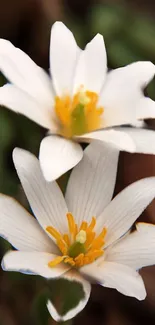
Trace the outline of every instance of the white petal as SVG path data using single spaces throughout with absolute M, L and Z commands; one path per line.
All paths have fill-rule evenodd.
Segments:
M 47 183 L 44 178 L 41 171 L 39 161 L 35 156 L 28 152 L 24 150 L 16 148 L 13 152 L 13 156 L 14 164 L 23 187 L 28 199 L 33 212 L 41 225 L 44 229 L 48 226 L 52 226 L 62 233 L 66 232 L 68 228 L 66 219 L 67 207 L 62 193 L 59 187 L 56 182 Z
M 53 253 L 57 252 L 57 248 L 43 231 L 36 220 L 19 204 L 12 198 L 2 194 L 0 194 L 0 236 L 1 236 L 12 244 L 16 249 L 24 251 L 45 251 L 50 253 L 53 252 Z
M 67 139 L 57 136 L 52 135 L 54 136 L 49 136 L 43 139 L 41 143 L 39 157 L 41 166 L 44 176 L 47 181 L 52 181 L 58 178 L 63 174 L 75 166 L 82 159 L 83 153 L 82 147 L 79 144 Z
M 5 106 L 14 111 L 18 113 L 20 113 L 44 127 L 56 132 L 56 126 L 53 120 L 53 123 L 52 121 L 52 109 L 51 111 L 47 108 L 49 107 L 44 106 L 36 101 L 35 100 L 34 98 L 30 96 L 25 92 L 11 84 L 6 84 L 5 86 L 1 87 L 0 88 L 0 105 Z
M 138 181 L 130 185 L 117 195 L 105 209 L 98 219 L 97 225 L 98 231 L 103 226 L 107 227 L 106 246 L 110 244 L 119 238 L 127 232 L 136 220 L 144 210 L 151 202 L 155 196 L 155 177 L 149 177 L 151 178 L 146 178 Z
M 57 257 L 57 255 L 45 253 L 43 252 L 26 252 L 14 251 L 10 251 L 3 257 L 2 264 L 3 270 L 8 271 L 14 271 L 24 273 L 32 273 L 35 275 L 39 275 L 46 278 L 50 279 L 51 278 L 55 278 L 59 277 L 70 269 L 70 266 L 64 263 L 58 264 L 57 266 L 53 267 L 49 267 L 48 264 L 52 260 Z
M 143 88 L 152 80 L 155 74 L 155 66 L 152 62 L 148 61 L 139 61 L 117 69 L 113 70 L 108 74 L 110 75 L 111 73 L 111 81 L 113 84 L 113 86 L 115 82 L 115 86 L 122 86 L 128 87 L 129 83 L 131 83 L 130 86 L 134 85 L 135 86 L 139 86 L 137 87 Z
M 75 217 L 76 221 L 79 225 L 84 220 L 90 221 L 93 216 L 98 216 L 109 203 L 112 197 L 115 183 L 117 168 L 118 161 L 119 151 L 99 141 L 95 141 L 90 144 L 84 151 L 84 156 L 82 160 L 73 170 L 68 183 L 66 194 L 66 200 L 68 208 Z
M 86 305 L 90 296 L 91 288 L 91 286 L 89 282 L 87 281 L 82 277 L 81 278 L 80 274 L 76 272 L 78 271 L 72 270 L 64 274 L 62 278 L 66 279 L 72 283 L 73 282 L 77 282 L 81 284 L 83 288 L 84 294 L 84 298 L 81 300 L 80 300 L 78 305 L 74 308 L 70 310 L 65 314 L 63 315 L 59 315 L 56 309 L 50 300 L 49 302 L 48 300 L 47 307 L 49 311 L 49 312 L 56 322 L 65 321 L 66 321 L 74 317 L 80 312 L 81 312 Z
M 109 249 L 107 254 L 106 256 L 106 260 L 115 262 L 127 265 L 135 269 L 139 269 L 146 266 L 155 264 L 155 225 L 142 223 L 137 223 L 136 227 L 137 229 L 138 230 L 124 237 L 110 249 Z
M 103 261 L 101 257 L 101 259 L 94 263 L 83 267 L 79 270 L 86 276 L 88 276 L 93 278 L 97 281 L 101 283 L 104 287 L 107 287 L 116 289 L 121 293 L 128 296 L 137 298 L 139 300 L 143 300 L 146 296 L 146 292 L 144 284 L 142 279 L 140 275 L 133 269 L 125 265 L 120 264 L 116 263 Z
M 56 91 L 59 96 L 66 94 L 70 94 L 73 86 L 73 80 L 76 63 L 79 52 L 79 50 L 73 35 L 69 29 L 61 22 L 56 22 L 52 27 L 51 32 L 50 55 L 50 64 L 52 77 L 54 85 Z
M 107 62 L 106 51 L 103 36 L 99 34 L 97 34 L 92 40 L 90 43 L 88 43 L 84 51 L 81 51 L 77 65 L 75 74 L 74 87 L 74 93 L 76 93 L 79 89 L 82 84 L 84 88 L 84 89 L 93 91 L 97 93 L 97 95 L 100 91 L 106 76 L 107 68 Z
M 135 145 L 133 140 L 130 136 L 130 134 L 125 133 L 127 132 L 122 132 L 120 127 L 120 129 L 118 130 L 116 129 L 102 130 L 85 134 L 82 136 L 78 137 L 78 140 L 82 142 L 90 142 L 93 140 L 99 140 L 107 143 L 111 145 L 119 150 L 121 150 L 129 152 L 135 152 Z
M 1 72 L 5 75 L 8 80 L 16 86 L 26 92 L 33 97 L 39 102 L 52 108 L 53 101 L 53 97 L 52 84 L 50 79 L 43 69 L 42 69 L 33 62 L 29 56 L 19 49 L 13 46 L 9 41 L 0 38 L 0 68 Z
M 117 128 L 114 130 L 122 132 L 127 135 L 131 138 L 135 145 L 135 149 L 134 152 L 146 154 L 155 154 L 155 131 L 150 130 L 131 127 L 124 127 L 120 128 Z
M 155 66 L 150 62 L 136 62 L 125 67 L 113 70 L 108 75 L 102 92 L 99 101 L 99 105 L 104 106 L 103 123 L 103 127 L 108 127 L 125 124 L 133 124 L 137 117 L 137 111 L 140 107 L 139 104 L 143 96 L 141 88 L 147 85 L 147 84 L 153 77 L 155 73 Z
M 148 119 L 152 118 L 155 119 L 155 101 L 154 101 L 151 99 L 147 97 L 143 97 L 140 102 L 139 105 L 138 109 L 137 110 L 137 119 Z

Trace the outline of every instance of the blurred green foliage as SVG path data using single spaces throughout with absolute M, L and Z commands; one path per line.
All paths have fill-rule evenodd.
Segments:
M 70 15 L 65 17 L 65 21 L 70 28 L 74 32 L 78 42 L 82 47 L 98 32 L 104 35 L 108 56 L 109 67 L 114 68 L 125 65 L 138 60 L 152 60 L 155 64 L 155 21 L 151 18 L 133 11 L 126 6 L 112 5 L 103 5 L 99 4 L 89 8 L 85 22 L 82 24 L 79 16 L 75 19 Z M 38 155 L 39 145 L 46 131 L 31 121 L 24 117 L 11 112 L 4 108 L 0 108 L 0 192 L 16 197 L 22 204 L 29 208 L 27 204 L 12 163 L 12 149 L 17 146 L 24 148 Z M 29 308 L 29 316 L 24 314 L 20 324 L 47 325 L 56 323 L 54 322 L 49 322 L 50 317 L 46 307 L 47 293 L 49 294 L 49 288 L 46 290 L 47 284 L 44 280 L 39 277 L 35 277 L 11 273 L 7 274 L 3 275 L 3 280 L 6 285 L 8 298 L 7 305 L 13 305 L 15 309 L 21 308 L 21 304 L 17 305 L 20 299 L 27 299 L 25 303 L 27 307 L 29 304 L 27 300 L 31 301 Z M 50 294 L 52 300 L 55 297 L 63 303 L 62 308 L 68 308 L 77 303 L 78 295 L 82 296 L 81 287 L 69 286 L 67 282 L 56 281 L 50 281 Z M 11 246 L 1 238 L 0 245 L 0 251 L 2 257 L 6 250 Z M 153 80 L 148 89 L 148 94 L 155 99 L 155 84 Z M 65 191 L 67 176 L 63 176 L 58 182 Z M 7 325 L 2 322 L 0 317 L 1 325 Z M 45 28 L 50 28 L 47 24 L 45 24 Z M 26 286 L 30 293 L 26 293 Z M 1 84 L 3 84 L 3 79 L 1 76 Z M 69 294 L 67 299 L 66 292 Z M 72 323 L 68 322 L 66 325 Z
M 80 300 L 84 299 L 84 293 L 82 285 L 81 285 L 74 281 L 68 283 L 68 280 L 64 279 L 55 279 L 57 280 L 52 280 L 48 282 L 48 290 L 47 295 L 49 300 L 50 299 L 55 307 L 59 312 L 60 315 L 65 315 L 71 308 L 75 308 Z

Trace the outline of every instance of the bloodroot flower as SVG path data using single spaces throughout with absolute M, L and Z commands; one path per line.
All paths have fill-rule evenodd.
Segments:
M 51 181 L 57 178 L 68 170 L 75 166 L 82 158 L 83 154 L 83 150 L 78 142 L 91 142 L 94 138 L 124 151 L 155 154 L 155 133 L 150 130 L 138 129 L 134 127 L 129 128 L 127 127 L 120 128 L 121 125 L 137 125 L 138 121 L 147 118 L 155 118 L 155 102 L 149 98 L 144 97 L 142 89 L 151 81 L 155 73 L 155 66 L 150 62 L 137 62 L 124 67 L 107 72 L 107 64 L 106 51 L 102 35 L 98 34 L 87 45 L 84 50 L 80 50 L 70 30 L 62 22 L 56 22 L 52 27 L 51 31 L 50 54 L 50 78 L 45 71 L 36 65 L 26 54 L 6 40 L 0 39 L 0 70 L 11 83 L 0 88 L 0 104 L 26 116 L 49 130 L 49 136 L 43 139 L 40 149 L 40 163 L 46 180 Z
M 91 289 L 91 280 L 99 283 L 103 286 L 117 289 L 120 293 L 142 300 L 147 296 L 142 278 L 137 271 L 141 268 L 155 263 L 155 225 L 140 223 L 136 223 L 136 230 L 130 231 L 131 226 L 155 196 L 155 177 L 143 179 L 129 186 L 119 194 L 111 201 L 115 183 L 118 159 L 118 151 L 109 149 L 98 141 L 89 145 L 84 152 L 84 156 L 81 161 L 73 170 L 68 183 L 65 199 L 60 189 L 55 181 L 50 183 L 46 182 L 42 174 L 38 160 L 30 153 L 20 149 L 14 149 L 13 157 L 16 169 L 36 219 L 32 216 L 13 199 L 1 194 L 0 199 L 0 234 L 14 246 L 18 251 L 10 251 L 4 257 L 2 263 L 3 270 L 16 271 L 37 274 L 48 279 L 60 277 L 80 283 L 83 288 L 83 298 L 76 307 L 72 309 L 65 314 L 59 315 L 56 309 L 50 300 L 47 303 L 47 307 L 52 316 L 56 321 L 69 319 L 73 317 L 84 308 L 89 298 Z

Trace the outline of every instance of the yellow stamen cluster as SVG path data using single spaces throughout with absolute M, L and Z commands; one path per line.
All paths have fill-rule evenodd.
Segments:
M 103 107 L 97 107 L 98 99 L 98 94 L 94 92 L 90 91 L 84 91 L 81 87 L 80 91 L 75 94 L 73 98 L 67 95 L 62 97 L 55 97 L 55 110 L 59 127 L 59 133 L 65 137 L 70 138 L 74 136 L 79 135 L 99 129 L 101 126 L 101 116 L 103 113 Z
M 104 252 L 103 250 L 103 246 L 105 242 L 104 240 L 107 232 L 106 228 L 103 228 L 100 234 L 97 237 L 94 230 L 96 224 L 96 220 L 94 216 L 89 224 L 83 220 L 79 228 L 75 222 L 72 213 L 67 213 L 68 225 L 69 230 L 69 234 L 65 234 L 63 235 L 54 228 L 50 226 L 47 227 L 46 230 L 55 240 L 57 245 L 62 253 L 62 256 L 59 256 L 53 260 L 48 263 L 49 267 L 53 267 L 62 262 L 67 263 L 75 267 L 80 267 L 86 264 L 92 263 L 96 259 L 101 256 Z

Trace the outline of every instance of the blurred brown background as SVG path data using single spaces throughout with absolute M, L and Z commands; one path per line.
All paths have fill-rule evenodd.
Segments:
M 139 60 L 152 60 L 155 64 L 155 1 L 151 0 L 146 1 L 142 0 L 121 1 L 65 0 L 0 0 L 0 37 L 8 39 L 14 44 L 29 54 L 34 61 L 48 71 L 48 55 L 50 31 L 51 25 L 57 20 L 62 20 L 74 33 L 78 42 L 82 47 L 98 32 L 104 35 L 108 54 L 109 68 L 115 68 Z M 144 302 L 139 302 L 134 299 L 123 296 L 115 291 L 94 285 L 89 303 L 82 313 L 73 320 L 66 324 L 113 325 L 139 325 L 144 324 L 155 325 L 155 267 L 150 267 L 141 271 L 147 288 L 148 296 Z M 47 312 L 45 304 L 45 282 L 42 278 L 13 273 L 6 273 L 0 270 L 0 325 L 51 325 L 55 323 Z M 21 203 L 27 207 L 27 203 L 14 170 L 11 154 L 14 147 L 18 146 L 38 154 L 39 144 L 46 131 L 24 117 L 16 115 L 4 108 L 0 108 L 0 192 L 16 197 Z M 155 157 L 149 156 L 121 153 L 117 180 L 116 193 L 127 185 L 143 177 L 155 175 Z M 145 221 L 155 223 L 155 202 L 150 205 L 141 218 Z M 0 258 L 8 250 L 9 244 L 0 239 Z M 155 82 L 152 82 L 146 91 L 155 100 Z M 148 128 L 154 128 L 155 122 L 147 121 Z M 1 85 L 5 79 L 1 77 Z

